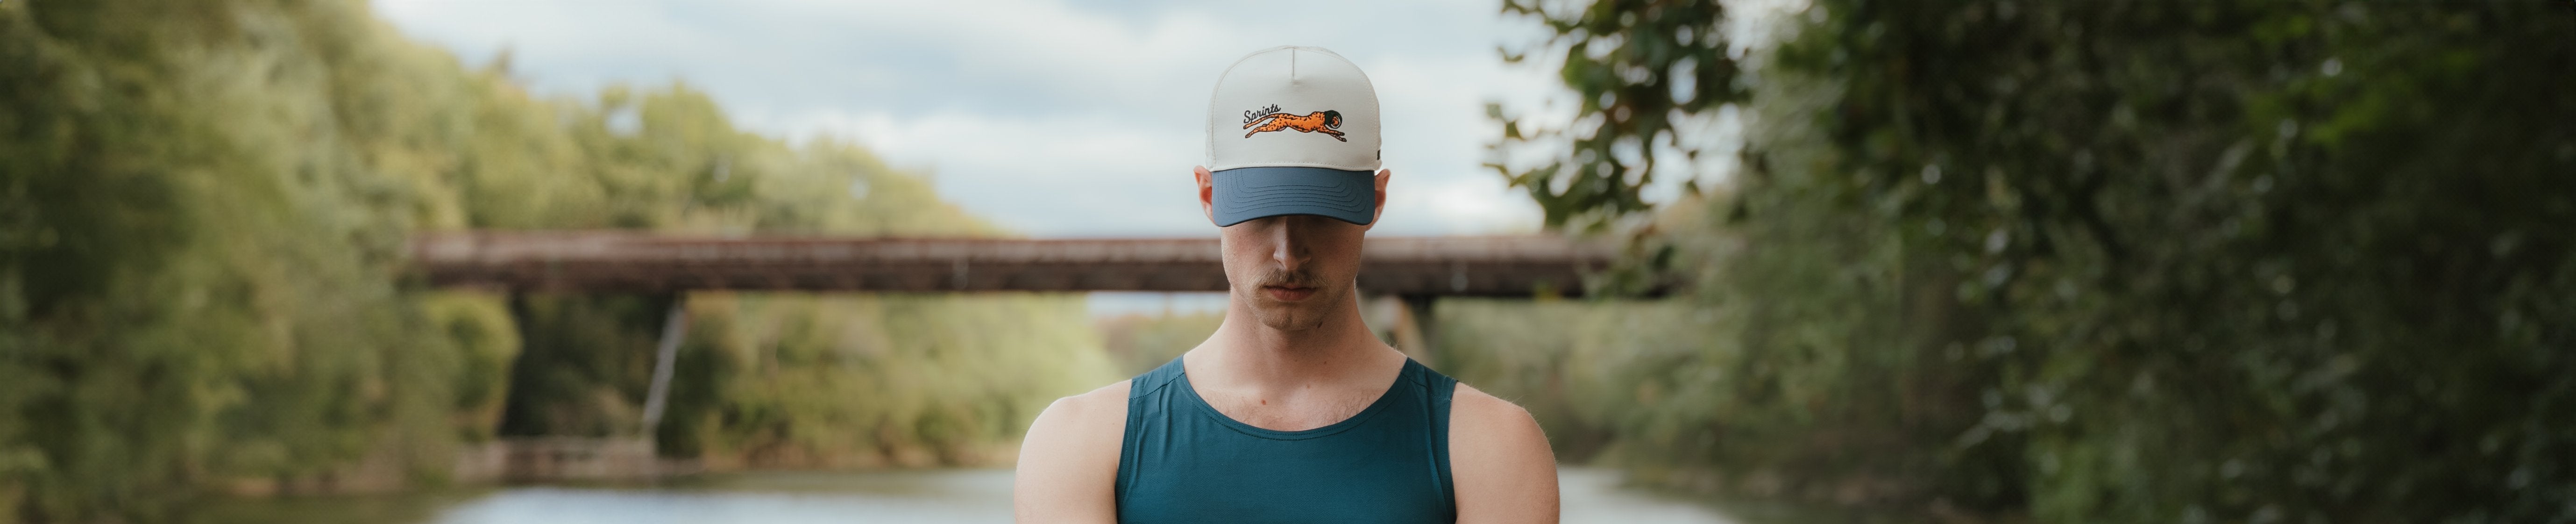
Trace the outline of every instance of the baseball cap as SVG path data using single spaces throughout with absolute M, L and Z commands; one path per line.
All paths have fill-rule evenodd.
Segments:
M 1374 172 L 1381 166 L 1379 108 L 1371 83 L 1358 67 L 1331 51 L 1319 47 L 1283 46 L 1257 51 L 1236 61 L 1219 78 L 1212 97 L 1208 122 L 1208 165 L 1212 174 L 1214 222 L 1221 227 L 1270 216 L 1305 214 L 1326 216 L 1354 224 L 1369 225 L 1375 214 Z

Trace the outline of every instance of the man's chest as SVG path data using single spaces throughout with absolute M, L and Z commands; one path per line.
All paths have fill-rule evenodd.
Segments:
M 1279 431 L 1300 431 L 1327 426 L 1350 418 L 1358 414 L 1374 401 L 1379 392 L 1336 391 L 1276 392 L 1267 394 L 1245 391 L 1201 392 L 1208 404 L 1222 414 L 1233 420 L 1261 428 Z

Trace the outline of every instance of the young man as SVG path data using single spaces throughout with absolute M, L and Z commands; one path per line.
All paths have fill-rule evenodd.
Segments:
M 1379 113 L 1373 89 L 1357 66 L 1320 47 L 1281 47 L 1255 52 L 1229 67 L 1216 86 L 1208 130 L 1210 165 L 1195 170 L 1199 202 L 1220 231 L 1230 299 L 1224 322 L 1210 338 L 1174 361 L 1136 378 L 1057 401 L 1035 420 L 1023 445 L 1014 493 L 1016 518 L 1023 523 L 1388 522 L 1553 523 L 1558 515 L 1556 468 L 1541 429 L 1525 410 L 1425 368 L 1378 340 L 1362 322 L 1355 285 L 1364 234 L 1380 213 L 1391 172 L 1379 170 Z

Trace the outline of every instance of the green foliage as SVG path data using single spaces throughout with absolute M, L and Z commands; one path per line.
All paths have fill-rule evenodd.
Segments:
M 1167 363 L 1207 340 L 1223 322 L 1224 313 L 1216 311 L 1192 312 L 1165 312 L 1156 315 L 1132 314 L 1104 319 L 1097 328 L 1104 338 L 1104 347 L 1116 365 L 1118 371 L 1128 376 L 1138 375 Z
M 401 208 L 412 196 L 374 151 L 403 139 L 382 129 L 391 112 L 355 111 L 373 102 L 357 96 L 413 84 L 406 78 L 356 79 L 327 67 L 331 59 L 359 62 L 416 60 L 415 49 L 365 39 L 363 12 L 357 3 L 327 3 L 292 16 L 269 6 L 95 2 L 32 4 L 0 3 L 0 106 L 0 264 L 0 290 L 8 291 L 0 374 L 14 379 L 0 407 L 0 507 L 11 510 L 0 519 L 66 520 L 106 510 L 143 515 L 189 493 L 183 487 L 226 479 L 287 477 L 374 457 L 429 471 L 442 467 L 461 360 L 454 341 L 431 333 L 428 314 L 391 279 L 404 236 L 418 216 Z
M 1500 105 L 1488 105 L 1488 116 L 1503 123 L 1503 136 L 1494 147 L 1501 151 L 1526 150 L 1535 146 L 1567 145 L 1564 151 L 1550 150 L 1543 161 L 1526 167 L 1500 160 L 1486 165 L 1523 190 L 1542 206 L 1544 225 L 1552 230 L 1575 223 L 1581 230 L 1605 225 L 1600 221 L 1649 208 L 1641 192 L 1660 173 L 1680 171 L 1669 166 L 1659 172 L 1657 163 L 1676 153 L 1687 163 L 1713 147 L 1686 138 L 1683 124 L 1694 116 L 1714 116 L 1716 109 L 1742 98 L 1746 91 L 1738 81 L 1738 63 L 1729 55 L 1722 24 L 1723 2 L 1716 0 L 1663 1 L 1603 0 L 1580 6 L 1539 0 L 1503 0 L 1503 13 L 1530 17 L 1550 28 L 1554 35 L 1536 50 L 1506 55 L 1506 61 L 1521 62 L 1533 51 L 1561 53 L 1560 78 L 1577 93 L 1578 117 L 1557 127 L 1506 114 Z M 1696 179 L 1685 182 L 1696 192 Z
M 415 231 L 472 228 L 628 228 L 715 233 L 991 235 L 999 232 L 936 198 L 921 179 L 891 170 L 863 149 L 826 139 L 796 146 L 735 129 L 708 97 L 683 85 L 607 88 L 594 99 L 534 98 L 510 79 L 505 58 L 477 72 L 442 51 L 404 40 L 355 1 L 186 0 L 178 1 L 0 1 L 0 384 L 0 521 L 144 520 L 207 488 L 257 491 L 388 486 L 446 476 L 457 444 L 492 439 L 498 432 L 598 434 L 634 430 L 664 297 L 528 297 L 529 325 L 517 325 L 503 296 L 427 290 L 403 281 L 403 243 Z M 933 461 L 975 459 L 974 448 L 1003 444 L 1034 405 L 1079 386 L 1022 376 L 1105 383 L 1110 374 L 1076 302 L 1058 297 L 743 297 L 695 301 L 689 313 L 710 318 L 692 336 L 666 434 L 712 456 L 786 442 L 819 456 L 929 449 Z M 852 353 L 863 331 L 896 357 L 795 360 L 803 368 L 763 369 L 740 364 L 745 355 Z M 801 374 L 839 394 L 789 399 L 760 389 L 771 373 Z M 563 374 L 561 383 L 523 378 Z
M 1681 455 L 1684 474 L 1716 486 L 1862 500 L 1883 484 L 1891 497 L 2029 514 L 2041 521 L 2576 522 L 2576 470 L 2557 458 L 2576 448 L 2576 381 L 2567 377 L 2576 327 L 2576 246 L 2555 231 L 2576 218 L 2576 106 L 2561 88 L 2576 69 L 2575 15 L 2565 3 L 2398 4 L 2325 2 L 2212 3 L 1822 0 L 1798 17 L 1797 35 L 1761 69 L 1745 173 L 1706 202 L 1684 202 L 1659 223 L 1702 284 L 1697 302 L 1721 319 L 1700 331 L 1717 339 L 1672 361 L 1619 372 L 1656 388 L 1703 391 L 1630 408 L 1669 411 L 1682 426 L 1711 435 L 1698 446 L 1656 440 L 1675 433 L 1635 423 L 1611 427 L 1648 453 Z
M 843 467 L 987 464 L 1005 460 L 1022 427 L 1053 399 L 1112 381 L 1113 371 L 1088 326 L 1081 297 L 1068 295 L 1031 297 L 914 295 L 827 297 L 784 295 L 709 295 L 691 299 L 690 314 L 705 324 L 688 343 L 699 359 L 685 363 L 702 381 L 681 386 L 705 399 L 687 404 L 676 399 L 665 438 L 702 447 L 706 456 L 766 467 Z
M 1683 303 L 1609 302 L 1443 299 L 1435 308 L 1441 371 L 1490 394 L 1522 405 L 1541 423 L 1561 463 L 1584 463 L 1602 455 L 1614 439 L 1663 442 L 1656 452 L 1671 448 L 1672 440 L 1707 438 L 1705 432 L 1656 431 L 1647 427 L 1699 418 L 1637 409 L 1642 406 L 1676 407 L 1663 401 L 1674 395 L 1705 397 L 1703 393 L 1671 389 L 1714 386 L 1711 380 L 1656 382 L 1638 380 L 1634 373 L 1687 361 L 1687 357 L 1705 349 L 1707 338 L 1698 334 L 1717 319 Z

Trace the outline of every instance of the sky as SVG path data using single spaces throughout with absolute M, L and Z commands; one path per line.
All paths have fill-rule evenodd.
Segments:
M 1541 218 L 1536 205 L 1484 165 L 1501 127 L 1486 116 L 1486 104 L 1497 102 L 1537 121 L 1564 121 L 1572 103 L 1549 63 L 1505 64 L 1499 48 L 1526 49 L 1547 35 L 1535 20 L 1501 14 L 1498 0 L 1309 0 L 1296 2 L 1045 0 L 896 1 L 848 0 L 371 0 L 376 12 L 410 37 L 445 47 L 476 67 L 507 51 L 513 75 L 539 93 L 586 96 L 615 83 L 654 85 L 680 80 L 707 92 L 745 129 L 799 143 L 822 136 L 864 144 L 900 169 L 928 175 L 943 197 L 1010 230 L 1032 237 L 1209 237 L 1216 232 L 1194 200 L 1191 169 L 1205 163 L 1204 137 L 1210 92 L 1219 73 L 1244 54 L 1281 44 L 1331 48 L 1365 70 L 1381 101 L 1385 167 L 1395 172 L 1375 235 L 1457 235 L 1535 233 Z M 1093 314 L 1219 309 L 1223 294 L 1093 293 Z M 1796 5 L 1793 0 L 1743 0 L 1734 4 Z
M 1519 234 L 1538 230 L 1538 207 L 1481 165 L 1500 126 L 1486 118 L 1485 105 L 1498 100 L 1516 108 L 1563 107 L 1566 95 L 1549 70 L 1502 62 L 1496 46 L 1524 47 L 1544 34 L 1534 21 L 1501 15 L 1496 0 L 1228 2 L 1057 0 L 924 1 L 698 0 L 374 0 L 377 12 L 409 36 L 440 45 L 479 66 L 508 49 L 513 74 L 541 93 L 587 95 L 613 83 L 658 84 L 679 79 L 707 92 L 745 129 L 800 142 L 821 135 L 865 144 L 899 168 L 928 174 L 943 197 L 1019 233 L 1034 237 L 1212 236 L 1215 232 L 1194 201 L 1191 168 L 1205 163 L 1204 137 L 1210 90 L 1224 67 L 1251 51 L 1284 44 L 1325 46 L 1352 60 L 1370 76 L 1383 108 L 1385 166 L 1395 172 L 1378 235 Z

